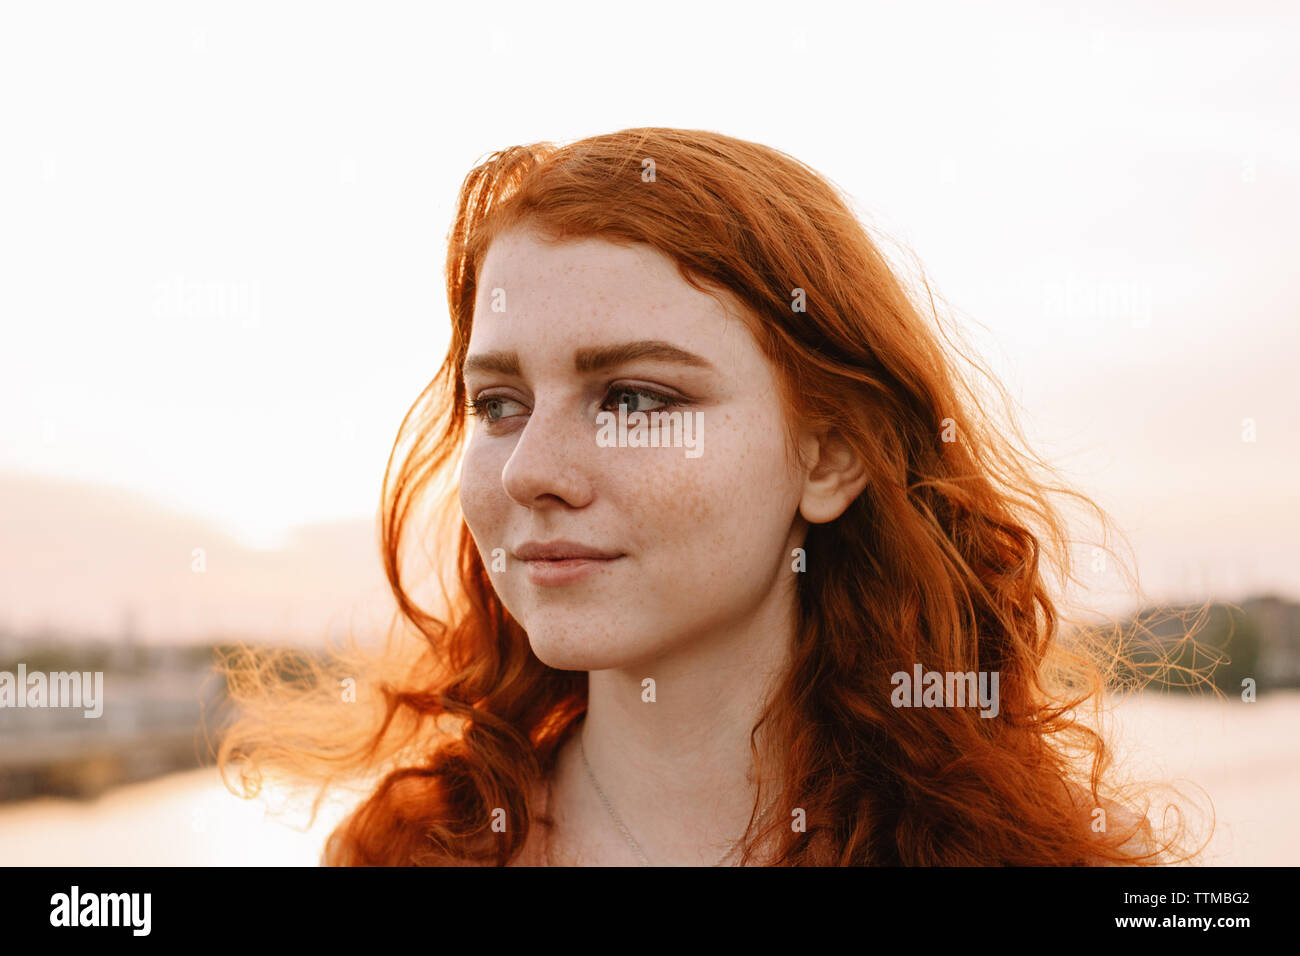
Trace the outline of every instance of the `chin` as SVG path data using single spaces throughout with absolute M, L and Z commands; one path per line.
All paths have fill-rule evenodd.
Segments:
M 619 666 L 621 656 L 612 652 L 607 643 L 597 636 L 588 636 L 567 629 L 560 631 L 547 627 L 526 629 L 533 652 L 547 666 L 562 670 L 596 670 Z
M 560 670 L 591 671 L 623 667 L 634 663 L 645 656 L 644 650 L 625 640 L 617 642 L 608 632 L 598 628 L 587 628 L 570 623 L 537 623 L 525 628 L 533 653 L 547 666 Z

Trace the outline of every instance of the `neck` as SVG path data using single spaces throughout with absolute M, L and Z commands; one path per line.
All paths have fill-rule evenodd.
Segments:
M 594 780 L 652 865 L 710 865 L 716 863 L 744 832 L 757 798 L 759 813 L 777 796 L 779 766 L 773 762 L 770 743 L 761 731 L 753 741 L 764 761 L 763 791 L 760 795 L 750 735 L 787 664 L 795 625 L 777 612 L 783 602 L 772 600 L 746 625 L 722 634 L 691 641 L 684 649 L 630 667 L 589 672 L 588 715 L 561 752 L 553 785 L 558 827 L 566 833 L 560 842 L 585 862 L 611 864 L 640 862 L 586 774 L 581 751 L 584 746 Z M 644 682 L 653 679 L 653 702 Z M 739 859 L 739 851 L 727 859 L 730 864 Z

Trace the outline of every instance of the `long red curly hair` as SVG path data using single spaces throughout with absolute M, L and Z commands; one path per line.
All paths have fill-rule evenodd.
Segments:
M 454 478 L 467 428 L 461 373 L 472 324 L 479 264 L 496 235 L 523 224 L 559 239 L 592 237 L 648 244 L 676 262 L 683 279 L 702 291 L 725 292 L 743 303 L 753 336 L 778 373 L 791 423 L 841 432 L 868 464 L 869 485 L 837 520 L 809 527 L 805 572 L 797 575 L 798 619 L 792 664 L 758 724 L 780 741 L 781 766 L 759 767 L 760 780 L 776 780 L 781 809 L 746 831 L 744 863 L 763 845 L 765 864 L 1016 864 L 1157 863 L 1184 859 L 1185 815 L 1162 837 L 1148 820 L 1149 787 L 1116 782 L 1106 736 L 1081 711 L 1099 714 L 1117 652 L 1114 633 L 1087 623 L 1069 627 L 1061 609 L 1074 562 L 1065 519 L 1052 497 L 1066 494 L 1110 521 L 1088 497 L 1039 476 L 1052 470 L 1028 450 L 1011 413 L 999 422 L 987 397 L 959 369 L 956 356 L 984 369 L 952 344 L 925 279 L 909 284 L 841 192 L 813 169 L 777 150 L 712 132 L 640 127 L 563 145 L 541 144 L 498 151 L 470 172 L 461 189 L 445 267 L 452 330 L 446 359 L 402 421 L 384 477 L 381 506 L 381 558 L 399 610 L 381 650 L 350 643 L 323 658 L 246 647 L 222 663 L 239 715 L 222 737 L 218 759 L 224 776 L 237 765 L 242 796 L 258 794 L 266 771 L 319 785 L 315 809 L 330 787 L 353 781 L 363 799 L 330 836 L 321 862 L 346 865 L 505 864 L 520 853 L 540 815 L 533 796 L 586 709 L 587 674 L 546 667 L 496 594 L 459 510 Z M 926 670 L 1000 673 L 1000 714 L 993 720 L 968 707 L 897 708 L 891 704 L 892 673 Z M 416 581 L 442 586 L 424 602 L 408 588 L 411 562 L 423 554 Z M 490 827 L 496 807 L 517 824 L 501 833 Z M 794 289 L 805 290 L 806 312 L 791 313 Z M 797 807 L 804 811 L 805 829 L 788 825 Z

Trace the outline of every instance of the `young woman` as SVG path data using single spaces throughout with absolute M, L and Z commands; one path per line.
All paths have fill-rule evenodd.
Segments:
M 776 150 L 710 132 L 648 128 L 499 152 L 471 172 L 463 186 L 446 265 L 452 329 L 448 356 L 403 423 L 385 476 L 382 538 L 385 567 L 403 618 L 380 655 L 353 648 L 291 681 L 274 655 L 249 654 L 228 662 L 231 691 L 245 713 L 222 741 L 221 765 L 241 764 L 245 795 L 257 793 L 264 768 L 324 783 L 362 778 L 366 797 L 330 838 L 322 861 L 331 864 L 610 864 L 614 865 L 1065 864 L 1174 860 L 1181 834 L 1158 840 L 1137 793 L 1110 781 L 1106 743 L 1075 712 L 1101 700 L 1104 679 L 1088 628 L 1066 628 L 1044 571 L 1072 580 L 1066 527 L 1049 494 L 1083 496 L 1044 483 L 966 378 L 928 317 L 838 192 L 814 171 Z M 408 586 L 411 542 L 451 570 L 440 603 L 421 605 Z

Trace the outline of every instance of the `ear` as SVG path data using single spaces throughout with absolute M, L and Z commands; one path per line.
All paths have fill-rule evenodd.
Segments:
M 800 438 L 800 449 L 806 462 L 811 462 L 805 478 L 799 509 L 803 517 L 812 524 L 826 523 L 838 518 L 863 491 L 868 481 L 868 474 L 865 462 L 837 430 L 818 435 L 807 433 Z

